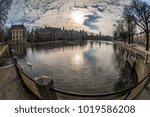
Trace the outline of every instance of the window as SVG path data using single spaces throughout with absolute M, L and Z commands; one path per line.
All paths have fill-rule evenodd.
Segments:
M 16 39 L 18 39 L 18 36 L 16 36 Z

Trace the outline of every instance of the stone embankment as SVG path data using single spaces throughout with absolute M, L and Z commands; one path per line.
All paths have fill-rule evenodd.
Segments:
M 125 44 L 121 42 L 113 42 L 117 44 L 127 51 L 128 55 L 129 53 L 128 58 L 130 58 L 133 54 L 135 57 L 135 59 L 143 61 L 146 65 L 148 70 L 147 72 L 150 72 L 150 53 L 149 51 L 145 51 L 144 47 L 143 47 L 136 45 L 131 45 Z M 149 100 L 150 98 L 150 83 L 145 87 L 144 88 L 140 94 L 135 98 L 138 100 Z M 146 69 L 140 66 L 141 63 L 137 65 L 140 65 L 137 67 L 136 68 L 137 75 L 140 76 L 142 71 L 143 73 L 144 71 L 142 70 Z M 139 79 L 137 80 L 141 80 L 142 77 L 137 77 L 141 79 Z
M 8 45 L 3 45 L 5 46 L 0 46 L 0 57 L 3 57 L 8 54 Z

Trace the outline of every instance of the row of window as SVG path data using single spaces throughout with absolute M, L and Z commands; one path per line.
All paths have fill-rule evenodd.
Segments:
M 23 32 L 21 31 L 13 31 L 13 34 L 21 34 Z
M 20 36 L 16 35 L 18 36 L 13 36 L 13 40 L 18 39 L 22 39 L 23 38 L 20 34 Z M 25 37 L 24 36 L 24 38 L 25 38 Z

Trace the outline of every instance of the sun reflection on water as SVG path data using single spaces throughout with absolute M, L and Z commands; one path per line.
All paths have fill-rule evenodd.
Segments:
M 83 65 L 84 59 L 82 55 L 83 54 L 76 54 L 73 56 L 72 63 L 76 68 L 76 66 L 80 66 L 81 67 Z

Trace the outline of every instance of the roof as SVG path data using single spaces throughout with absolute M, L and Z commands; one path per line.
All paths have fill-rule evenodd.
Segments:
M 60 28 L 48 27 L 49 28 L 44 28 L 36 29 L 35 32 L 48 32 L 61 31 L 61 29 Z
M 26 29 L 24 25 L 22 24 L 20 25 L 12 25 L 10 29 L 13 30 L 22 29 Z

